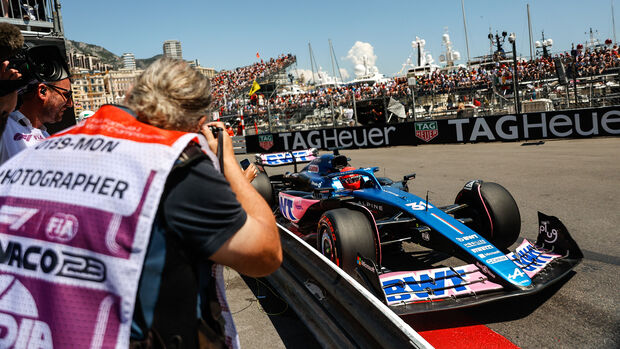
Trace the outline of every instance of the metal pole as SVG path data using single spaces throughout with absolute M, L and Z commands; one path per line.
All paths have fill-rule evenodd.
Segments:
M 519 96 L 518 75 L 517 57 L 516 46 L 516 39 L 512 41 L 513 55 L 513 65 L 514 69 L 513 76 L 513 84 L 515 103 L 515 108 L 516 114 L 520 114 L 521 112 Z
M 268 116 L 268 123 L 269 133 L 272 133 L 272 129 L 271 116 L 269 102 L 269 100 L 265 101 L 267 102 Z
M 468 35 L 467 30 L 466 17 L 464 5 L 464 0 L 461 0 L 462 7 L 462 11 L 464 27 L 466 44 L 467 54 L 467 64 L 469 67 L 470 57 L 470 52 L 468 42 Z
M 590 107 L 592 106 L 593 90 L 592 80 L 592 76 L 591 74 L 589 78 L 590 86 L 590 94 L 589 103 Z
M 616 35 L 615 20 L 614 11 L 613 0 L 611 0 L 611 4 L 612 20 L 612 24 L 614 40 L 614 45 L 617 41 L 616 40 Z
M 334 57 L 333 52 L 331 39 L 328 39 L 330 51 L 330 56 L 331 60 L 333 77 L 334 81 L 334 87 L 336 87 L 336 72 L 335 68 Z
M 530 59 L 532 60 L 534 59 L 533 55 L 533 51 L 532 46 L 533 46 L 532 29 L 530 13 L 530 8 L 528 3 L 527 5 L 527 13 L 528 21 L 529 37 L 529 41 Z
M 330 97 L 330 106 L 331 110 L 332 126 L 334 128 L 336 127 L 335 118 L 335 116 L 333 104 L 333 98 L 331 94 Z
M 315 66 L 313 58 L 313 54 L 312 50 L 311 45 L 312 44 L 308 43 L 310 59 L 311 66 L 312 72 L 312 76 L 313 82 L 316 86 L 315 71 Z
M 410 85 L 412 100 L 412 111 L 413 121 L 416 122 L 415 107 L 415 92 L 413 86 Z
M 353 108 L 355 121 L 355 126 L 357 126 L 359 125 L 358 121 L 358 117 L 356 107 L 355 91 L 352 91 Z
M 579 103 L 578 102 L 578 97 L 577 84 L 576 79 L 577 81 L 576 64 L 576 57 L 573 57 L 573 62 L 572 66 L 573 72 L 573 83 L 575 99 L 575 104 Z
M 54 31 L 64 37 L 64 30 L 62 20 L 61 9 L 61 5 L 59 0 L 54 0 L 54 8 L 53 19 Z

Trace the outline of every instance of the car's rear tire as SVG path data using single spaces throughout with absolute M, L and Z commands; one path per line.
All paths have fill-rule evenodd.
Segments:
M 519 209 L 513 197 L 504 187 L 496 183 L 488 182 L 477 181 L 466 184 L 465 188 L 460 191 L 455 200 L 455 204 L 467 204 L 468 208 L 455 212 L 455 218 L 472 218 L 473 222 L 469 223 L 468 226 L 480 234 L 487 240 L 501 250 L 505 250 L 513 244 L 518 238 L 520 232 L 521 220 Z
M 358 254 L 376 263 L 378 254 L 375 239 L 375 233 L 367 217 L 361 212 L 345 208 L 339 208 L 327 211 L 322 215 L 319 221 L 317 235 L 317 248 L 321 253 L 346 272 L 352 275 L 356 267 Z
M 263 171 L 259 171 L 257 175 L 252 182 L 252 184 L 259 194 L 263 197 L 270 207 L 273 207 L 275 201 L 273 195 L 273 189 L 269 178 L 267 174 Z

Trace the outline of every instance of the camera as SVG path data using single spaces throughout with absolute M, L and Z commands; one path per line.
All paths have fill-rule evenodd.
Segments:
M 219 134 L 222 130 L 221 128 L 214 126 L 209 126 L 209 128 L 212 133 L 214 137 L 214 138 L 218 138 Z
M 9 59 L 10 63 L 8 68 L 17 69 L 22 75 L 22 81 L 26 83 L 35 80 L 42 82 L 50 82 L 59 81 L 70 77 L 69 68 L 59 48 L 54 45 L 34 45 L 30 43 L 26 43 L 13 57 Z

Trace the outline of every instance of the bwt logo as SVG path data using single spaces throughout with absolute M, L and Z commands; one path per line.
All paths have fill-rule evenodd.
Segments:
M 35 301 L 32 295 L 28 290 L 21 282 L 10 275 L 0 275 L 0 314 L 0 344 L 0 348 L 53 348 L 52 334 L 49 325 L 42 321 L 38 320 L 39 314 Z
M 279 198 L 279 202 L 280 210 L 283 215 L 290 220 L 295 222 L 298 220 L 293 213 L 293 203 L 294 203 L 293 199 L 284 196 L 280 196 Z
M 61 213 L 56 213 L 50 217 L 47 223 L 45 230 L 45 234 L 49 239 L 58 241 L 65 242 L 69 241 L 74 238 L 77 233 L 78 229 L 78 220 L 74 215 Z

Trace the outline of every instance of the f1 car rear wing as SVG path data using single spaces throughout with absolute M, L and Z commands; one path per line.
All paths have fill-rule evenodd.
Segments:
M 310 148 L 310 149 L 294 151 L 276 153 L 262 154 L 256 154 L 255 156 L 257 164 L 264 166 L 269 166 L 271 167 L 289 165 L 295 165 L 302 163 L 307 163 L 317 158 L 318 152 L 317 148 Z M 295 169 L 296 173 L 297 171 L 296 167 Z

